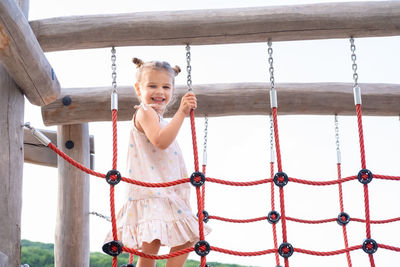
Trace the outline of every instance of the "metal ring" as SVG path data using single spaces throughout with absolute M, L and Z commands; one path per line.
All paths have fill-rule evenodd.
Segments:
M 358 179 L 360 183 L 365 184 L 367 184 L 371 182 L 373 178 L 373 175 L 371 171 L 367 169 L 364 169 L 360 170 L 357 176 Z
M 289 243 L 282 243 L 279 247 L 278 251 L 281 256 L 285 258 L 289 258 L 293 254 L 294 250 L 293 246 Z
M 121 176 L 120 172 L 116 170 L 110 170 L 106 175 L 106 180 L 110 185 L 114 185 L 118 184 L 121 180 L 122 177 Z M 112 178 L 111 176 L 116 176 L 116 178 Z
M 195 252 L 200 256 L 205 256 L 209 254 L 210 250 L 210 246 L 208 242 L 204 240 L 199 240 L 195 245 Z
M 198 187 L 202 186 L 205 182 L 206 179 L 203 173 L 201 172 L 194 172 L 190 177 L 190 181 L 193 186 Z M 198 177 L 200 177 L 200 180 L 196 181 L 197 176 Z

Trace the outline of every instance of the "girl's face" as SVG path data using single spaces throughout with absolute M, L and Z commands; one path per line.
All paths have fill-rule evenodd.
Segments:
M 167 71 L 161 70 L 152 69 L 148 69 L 143 72 L 140 82 L 135 84 L 135 88 L 138 95 L 142 103 L 147 104 L 151 104 L 157 112 L 162 114 L 164 112 L 167 105 L 170 101 L 173 93 L 173 78 Z

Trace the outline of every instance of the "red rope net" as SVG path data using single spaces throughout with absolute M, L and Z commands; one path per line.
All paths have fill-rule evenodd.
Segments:
M 341 177 L 341 166 L 338 162 L 337 167 L 338 178 L 336 180 L 316 181 L 288 177 L 288 182 L 292 182 L 302 184 L 316 186 L 321 186 L 338 185 L 339 193 L 340 211 L 344 212 L 342 185 L 344 183 L 358 179 L 358 176 Z M 286 221 L 291 221 L 299 223 L 314 224 L 318 224 L 336 222 L 338 218 L 332 218 L 316 220 L 308 220 L 286 216 L 285 211 L 284 187 L 279 187 L 280 209 L 280 219 L 282 223 L 282 239 L 285 244 L 288 240 Z M 275 210 L 274 192 L 275 188 L 274 179 L 274 163 L 270 162 L 270 178 L 259 180 L 240 182 L 236 182 L 207 177 L 206 176 L 205 181 L 224 185 L 235 186 L 254 186 L 270 183 L 271 197 L 271 211 Z M 236 251 L 210 246 L 210 250 L 237 256 L 256 256 L 274 253 L 276 266 L 280 266 L 280 255 L 277 237 L 276 223 L 272 223 L 273 241 L 273 248 L 265 250 L 252 252 L 244 252 Z M 348 266 L 352 266 L 350 255 L 351 251 L 362 249 L 364 245 L 355 245 L 350 247 L 348 244 L 346 225 L 342 225 L 345 248 L 328 252 L 315 251 L 294 247 L 292 252 L 307 254 L 317 256 L 329 256 L 341 254 L 346 254 Z M 400 221 L 400 217 L 392 218 L 381 220 L 371 220 L 369 210 L 368 185 L 364 184 L 365 219 L 357 218 L 351 218 L 351 221 L 364 223 L 366 227 L 366 238 L 372 238 L 370 224 L 379 224 L 390 223 Z M 157 260 L 162 259 L 166 259 L 195 251 L 193 247 L 178 251 L 170 254 L 162 255 L 151 255 L 126 247 L 122 247 L 122 251 L 136 255 Z M 199 223 L 199 232 L 200 240 L 204 240 L 203 210 L 204 210 L 205 191 L 204 186 L 196 188 Z M 77 168 L 91 175 L 105 179 L 106 175 L 89 169 L 72 159 L 51 143 L 48 146 L 60 156 Z M 124 177 L 121 177 L 121 181 L 146 187 L 168 187 L 190 182 L 189 178 L 181 179 L 165 183 L 147 183 Z M 282 164 L 279 143 L 277 116 L 276 109 L 273 109 L 273 114 L 275 139 L 278 168 L 278 171 L 282 171 Z M 357 106 L 357 112 L 360 141 L 360 149 L 362 157 L 361 162 L 362 168 L 366 167 L 361 115 L 361 107 Z M 210 215 L 208 218 L 227 222 L 238 223 L 248 223 L 265 220 L 268 220 L 268 216 L 246 219 L 233 219 Z M 117 114 L 116 110 L 113 110 L 113 169 L 117 169 L 117 132 L 116 128 Z M 193 140 L 195 171 L 199 171 L 199 165 L 194 120 L 193 110 L 190 115 Z M 112 218 L 113 237 L 117 241 L 115 215 L 114 192 L 114 185 L 110 185 L 110 206 Z M 373 174 L 373 178 L 385 180 L 400 181 L 400 176 L 393 176 Z M 393 251 L 400 252 L 400 248 L 384 244 L 378 243 L 377 247 Z M 368 254 L 371 266 L 375 266 L 373 254 Z M 201 256 L 201 266 L 205 267 L 206 263 L 206 256 Z M 289 257 L 284 257 L 285 267 L 289 267 Z M 113 256 L 113 267 L 117 267 L 117 257 Z M 282 249 L 284 255 L 287 248 Z M 370 244 L 366 244 L 367 248 L 372 246 Z M 129 261 L 133 262 L 133 256 Z M 203 171 L 205 171 L 205 166 L 203 166 Z
M 234 251 L 213 246 L 203 242 L 197 247 L 192 247 L 164 255 L 150 255 L 122 245 L 121 250 L 142 257 L 158 260 L 174 257 L 194 251 L 201 256 L 201 267 L 206 267 L 206 256 L 210 250 L 232 255 L 243 256 L 256 256 L 274 253 L 276 266 L 280 266 L 280 256 L 283 257 L 285 267 L 289 267 L 289 257 L 294 253 L 300 253 L 318 256 L 329 256 L 341 254 L 346 254 L 348 266 L 352 266 L 350 252 L 356 250 L 363 249 L 368 255 L 371 267 L 375 266 L 373 254 L 378 247 L 400 253 L 400 248 L 371 241 L 365 241 L 360 245 L 349 246 L 347 236 L 346 223 L 342 223 L 344 244 L 345 248 L 333 251 L 322 252 L 293 247 L 288 243 L 287 227 L 286 222 L 291 221 L 299 223 L 316 224 L 345 221 L 342 184 L 357 179 L 363 184 L 364 194 L 365 219 L 355 218 L 348 218 L 352 221 L 364 223 L 366 228 L 366 240 L 372 240 L 371 224 L 382 224 L 400 221 L 400 217 L 381 220 L 371 220 L 370 216 L 368 183 L 364 182 L 370 177 L 365 173 L 343 178 L 341 176 L 341 164 L 337 163 L 337 180 L 316 181 L 287 177 L 286 183 L 290 182 L 314 186 L 324 186 L 337 185 L 339 193 L 339 202 L 341 214 L 336 218 L 313 220 L 300 219 L 287 216 L 285 212 L 285 204 L 284 178 L 281 174 L 283 169 L 280 148 L 278 126 L 277 107 L 272 107 L 272 113 L 278 174 L 274 173 L 274 162 L 270 161 L 270 177 L 262 180 L 239 182 L 228 181 L 209 177 L 205 177 L 205 182 L 209 182 L 232 186 L 250 186 L 261 185 L 270 183 L 271 201 L 271 211 L 275 211 L 275 184 L 279 189 L 279 196 L 280 214 L 276 212 L 271 215 L 248 219 L 233 219 L 216 216 L 209 216 L 208 219 L 212 219 L 235 223 L 249 223 L 258 221 L 267 220 L 271 223 L 273 236 L 273 248 L 261 251 L 247 252 Z M 202 186 L 196 186 L 197 204 L 199 223 L 199 232 L 200 242 L 205 241 L 204 230 L 204 218 L 205 188 L 203 183 Z M 147 183 L 121 176 L 121 181 L 145 187 L 168 187 L 190 182 L 189 177 L 165 183 Z M 91 175 L 101 178 L 106 178 L 105 174 L 93 171 L 75 161 L 51 143 L 47 146 L 75 167 Z M 361 167 L 365 171 L 366 165 L 361 107 L 359 103 L 356 107 L 360 149 Z M 112 169 L 117 170 L 117 110 L 113 109 L 112 114 L 113 136 L 113 154 Z M 193 109 L 190 114 L 195 172 L 199 172 L 199 164 L 194 115 Z M 117 241 L 116 219 L 115 215 L 114 188 L 115 184 L 110 184 L 110 205 L 113 239 Z M 395 181 L 400 181 L 400 176 L 394 176 L 371 174 L 371 178 Z M 280 219 L 282 227 L 282 244 L 278 246 L 276 224 Z M 113 256 L 112 267 L 117 267 L 117 255 Z M 199 176 L 194 176 L 195 182 L 200 182 Z M 202 165 L 203 174 L 207 166 Z M 111 246 L 113 251 L 117 251 L 116 247 Z M 110 179 L 115 180 L 115 174 Z M 132 255 L 129 262 L 133 261 Z

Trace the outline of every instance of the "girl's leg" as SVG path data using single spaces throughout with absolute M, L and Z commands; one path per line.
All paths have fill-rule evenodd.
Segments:
M 185 263 L 189 253 L 174 257 L 167 260 L 166 267 L 183 267 L 184 263 Z M 170 253 L 172 253 L 189 247 L 194 245 L 194 242 L 188 242 L 184 244 L 179 246 L 173 247 L 171 248 Z
M 142 252 L 147 254 L 151 254 L 155 255 L 159 253 L 158 252 L 160 248 L 160 240 L 156 239 L 150 243 L 143 242 L 142 248 Z M 154 267 L 155 265 L 155 260 L 151 259 L 143 258 L 144 257 L 139 257 L 136 267 Z

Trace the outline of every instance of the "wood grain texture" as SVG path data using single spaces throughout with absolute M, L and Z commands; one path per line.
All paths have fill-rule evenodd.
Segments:
M 58 165 L 59 180 L 58 187 L 58 202 L 56 220 L 55 247 L 55 266 L 60 267 L 80 266 L 85 267 L 89 267 L 89 258 L 90 254 L 89 241 L 89 207 L 90 179 L 89 175 L 71 165 L 59 156 Z M 72 125 L 58 126 L 57 133 L 57 144 L 64 144 L 69 140 L 73 141 L 75 145 L 72 149 L 67 149 L 64 145 L 60 146 L 61 150 L 85 166 L 89 168 L 89 141 L 88 124 L 81 124 L 77 125 Z
M 24 129 L 24 162 L 28 163 L 41 165 L 51 167 L 57 167 L 57 154 L 53 151 L 39 142 L 31 133 L 28 129 Z M 94 156 L 95 152 L 94 145 L 94 136 L 90 134 L 89 138 L 90 146 L 90 166 L 92 170 L 94 166 Z M 39 130 L 52 141 L 51 142 L 57 146 L 57 134 L 55 131 L 45 130 Z
M 10 74 L 32 104 L 41 106 L 53 102 L 58 96 L 60 92 L 60 86 L 52 68 L 46 58 L 26 18 L 21 10 L 18 6 L 15 0 L 2 0 L 0 3 L 0 61 L 8 72 Z M 24 5 L 23 8 L 28 9 Z
M 23 161 L 24 157 L 23 144 L 24 107 L 25 103 L 24 96 L 19 89 L 15 82 L 4 67 L 0 64 L 0 142 L 2 149 L 0 156 L 0 254 L 0 267 L 19 267 L 21 262 L 21 221 L 22 199 Z M 15 2 L 21 6 L 23 12 L 21 16 L 27 16 L 29 7 L 29 0 L 19 0 Z M 0 37 L 0 49 L 3 44 L 2 37 Z
M 331 114 L 348 115 L 355 115 L 355 110 L 353 98 L 352 84 L 348 83 L 284 83 L 276 85 L 279 106 L 278 111 L 280 115 L 327 115 Z M 269 92 L 269 83 L 235 83 L 233 84 L 212 84 L 194 85 L 193 88 L 198 100 L 198 107 L 195 112 L 196 116 L 203 116 L 207 113 L 209 117 L 243 115 L 266 115 L 270 113 Z M 60 99 L 42 108 L 43 121 L 47 125 L 69 124 L 96 121 L 111 121 L 110 102 L 110 96 L 111 88 L 103 87 L 101 88 L 84 88 L 64 89 Z M 362 89 L 363 111 L 364 115 L 397 116 L 400 112 L 400 85 L 392 84 L 360 84 Z M 118 90 L 119 94 L 119 103 L 118 120 L 131 120 L 135 105 L 139 103 L 134 91 L 133 87 L 120 86 Z M 186 86 L 176 86 L 176 96 L 164 116 L 171 117 L 178 108 L 181 96 L 187 91 Z M 64 106 L 61 100 L 63 96 L 70 96 L 72 100 L 71 106 Z
M 400 1 L 380 1 L 373 2 L 324 3 L 318 4 L 240 8 L 226 9 L 150 12 L 117 14 L 62 17 L 31 21 L 30 24 L 38 40 L 44 51 L 53 51 L 121 46 L 184 45 L 188 43 L 192 45 L 203 45 L 236 43 L 265 42 L 269 39 L 276 41 L 306 40 L 357 37 L 394 36 L 400 34 Z
M 0 154 L 0 241 L 0 251 L 8 256 L 8 262 L 6 266 L 15 267 L 20 265 L 20 256 L 21 222 L 22 192 L 23 162 L 24 157 L 23 150 L 23 130 L 22 126 L 24 122 L 24 97 L 11 77 L 8 75 L 6 70 L 0 65 L 0 142 L 2 150 Z

